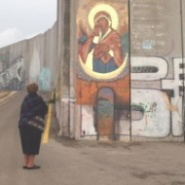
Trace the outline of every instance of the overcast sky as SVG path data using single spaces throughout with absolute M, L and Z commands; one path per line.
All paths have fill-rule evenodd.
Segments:
M 45 32 L 48 28 L 51 28 L 56 20 L 56 8 L 57 0 L 0 0 L 0 47 L 3 47 L 10 44 L 17 42 L 26 38 L 29 38 L 37 34 Z

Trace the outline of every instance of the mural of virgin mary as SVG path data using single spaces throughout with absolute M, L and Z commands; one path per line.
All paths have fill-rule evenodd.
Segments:
M 121 47 L 121 42 L 119 33 L 112 27 L 112 19 L 108 12 L 103 11 L 99 11 L 94 17 L 94 25 L 92 33 L 89 36 L 85 35 L 79 38 L 79 44 L 81 45 L 79 53 L 83 63 L 85 64 L 88 62 L 92 62 L 91 66 L 93 71 L 99 73 L 108 73 L 113 71 L 120 67 L 124 60 L 123 51 Z

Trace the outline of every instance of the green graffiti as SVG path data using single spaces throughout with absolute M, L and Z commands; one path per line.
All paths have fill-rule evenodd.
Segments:
M 98 103 L 98 110 L 99 116 L 103 117 L 104 118 L 113 117 L 114 107 L 113 109 L 113 104 L 108 101 L 104 100 L 100 100 Z
M 150 103 L 149 102 L 145 103 L 140 102 L 140 103 L 137 104 L 133 103 L 132 106 L 132 110 L 139 111 L 140 111 L 146 114 L 147 116 L 152 118 L 153 117 L 156 115 L 157 104 L 156 102 Z

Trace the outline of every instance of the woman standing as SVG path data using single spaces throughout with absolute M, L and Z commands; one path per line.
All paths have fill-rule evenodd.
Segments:
M 42 97 L 37 94 L 38 89 L 38 85 L 34 83 L 28 85 L 27 88 L 28 95 L 25 97 L 22 103 L 21 108 L 19 124 L 19 128 L 21 141 L 22 149 L 25 159 L 25 165 L 22 167 L 25 169 L 38 169 L 41 167 L 37 165 L 35 163 L 35 155 L 39 154 L 41 139 L 42 134 L 42 130 L 32 126 L 29 123 L 36 117 L 40 117 L 38 118 L 44 119 L 48 111 L 48 108 Z

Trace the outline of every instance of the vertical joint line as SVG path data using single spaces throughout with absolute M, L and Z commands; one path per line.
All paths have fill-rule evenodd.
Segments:
M 184 48 L 185 50 L 184 45 L 184 31 L 183 16 L 183 4 L 182 0 L 180 0 L 180 11 L 181 27 L 181 38 L 182 42 L 181 40 L 182 55 L 182 63 L 183 69 L 182 67 L 183 72 L 183 76 L 185 75 L 185 71 L 184 64 L 185 66 L 184 57 Z M 184 141 L 185 143 L 185 117 L 184 119 L 185 112 L 184 108 L 185 108 L 184 104 L 185 96 L 185 91 L 184 93 L 185 85 L 185 80 L 183 77 L 182 81 L 183 79 L 183 86 L 182 90 L 183 88 L 182 99 L 182 119 L 183 129 Z
M 130 80 L 129 84 L 130 82 L 129 88 L 130 86 L 130 97 L 129 95 L 130 102 L 129 109 L 130 119 L 129 117 L 130 121 L 130 141 L 132 141 L 132 112 L 131 114 L 132 109 L 131 105 L 132 101 L 131 92 L 131 15 L 130 17 L 131 13 L 131 4 L 130 0 L 128 0 L 128 15 L 129 31 L 129 42 L 128 40 L 129 44 L 129 58 L 128 56 L 129 60 L 129 74 L 130 78 L 129 82 Z

